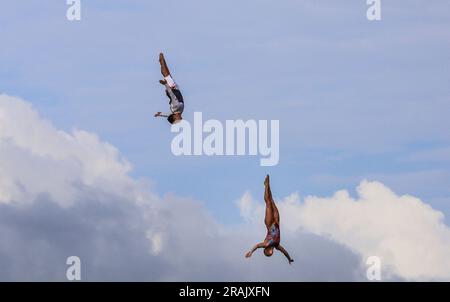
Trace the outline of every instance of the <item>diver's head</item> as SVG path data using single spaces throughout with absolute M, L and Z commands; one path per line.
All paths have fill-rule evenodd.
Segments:
M 170 115 L 167 119 L 170 124 L 173 124 L 177 123 L 182 120 L 182 118 L 181 113 L 176 112 L 178 113 L 174 113 Z
M 273 246 L 269 246 L 265 248 L 264 249 L 264 255 L 268 257 L 271 257 L 273 255 L 273 251 L 274 247 Z

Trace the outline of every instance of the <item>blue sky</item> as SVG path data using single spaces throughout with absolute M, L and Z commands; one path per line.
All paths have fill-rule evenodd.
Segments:
M 155 190 L 161 194 L 172 193 L 201 200 L 220 222 L 231 223 L 240 217 L 234 203 L 248 189 L 256 197 L 262 196 L 262 181 L 266 173 L 271 173 L 275 195 L 281 198 L 297 190 L 302 195 L 328 195 L 342 188 L 351 190 L 364 178 L 381 181 L 400 194 L 410 194 L 420 198 L 450 217 L 450 121 L 447 116 L 450 111 L 450 4 L 446 1 L 382 1 L 382 20 L 374 23 L 366 20 L 366 1 L 255 1 L 82 1 L 82 21 L 67 22 L 65 1 L 36 1 L 2 1 L 0 9 L 0 92 L 23 97 L 58 128 L 69 130 L 73 128 L 88 130 L 114 145 L 134 165 L 133 176 L 151 179 Z M 170 151 L 170 143 L 173 137 L 168 124 L 161 119 L 153 119 L 153 112 L 167 110 L 167 101 L 158 82 L 160 77 L 157 56 L 160 51 L 165 52 L 171 69 L 186 98 L 186 118 L 190 119 L 194 111 L 202 111 L 205 119 L 280 119 L 280 164 L 274 167 L 260 167 L 258 157 L 174 157 Z

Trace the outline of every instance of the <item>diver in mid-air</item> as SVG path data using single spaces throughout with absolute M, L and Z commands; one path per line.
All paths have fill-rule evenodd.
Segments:
M 159 81 L 161 84 L 165 86 L 165 92 L 169 99 L 169 106 L 171 113 L 166 113 L 158 112 L 153 116 L 158 117 L 166 117 L 169 123 L 173 124 L 178 122 L 182 119 L 182 115 L 184 108 L 184 102 L 183 97 L 180 91 L 178 86 L 173 79 L 171 75 L 163 54 L 164 53 L 160 53 L 159 57 L 159 61 L 161 66 L 161 73 L 164 79 Z
M 252 256 L 253 252 L 259 248 L 264 248 L 264 254 L 268 257 L 273 255 L 274 248 L 278 250 L 283 253 L 288 260 L 290 265 L 294 260 L 290 256 L 288 252 L 280 245 L 280 219 L 278 210 L 272 197 L 270 186 L 270 182 L 269 175 L 267 175 L 264 182 L 265 188 L 265 192 L 264 197 L 266 205 L 265 219 L 265 223 L 267 230 L 267 235 L 264 241 L 254 246 L 250 251 L 246 253 L 245 257 L 248 258 Z

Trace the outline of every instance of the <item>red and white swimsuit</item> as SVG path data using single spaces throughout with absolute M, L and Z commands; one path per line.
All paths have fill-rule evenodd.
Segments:
M 280 229 L 278 224 L 277 223 L 273 223 L 269 229 L 267 233 L 267 235 L 265 239 L 265 242 L 267 242 L 269 246 L 278 246 L 280 242 Z

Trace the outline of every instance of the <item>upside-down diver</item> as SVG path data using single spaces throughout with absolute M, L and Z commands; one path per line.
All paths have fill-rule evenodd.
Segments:
M 169 107 L 171 112 L 167 113 L 157 112 L 153 117 L 166 117 L 170 124 L 176 123 L 182 120 L 182 114 L 184 110 L 184 100 L 182 95 L 178 86 L 173 79 L 170 72 L 164 57 L 163 53 L 160 53 L 159 58 L 161 69 L 161 73 L 163 77 L 163 80 L 159 80 L 160 84 L 164 85 L 166 94 L 169 99 Z
M 283 253 L 288 260 L 290 265 L 294 260 L 290 256 L 288 252 L 280 245 L 280 218 L 278 210 L 272 197 L 270 186 L 270 179 L 268 174 L 264 180 L 265 190 L 264 197 L 266 205 L 265 219 L 265 223 L 267 230 L 267 235 L 264 241 L 255 245 L 250 251 L 246 253 L 245 257 L 248 258 L 252 256 L 253 252 L 259 248 L 264 248 L 264 254 L 268 257 L 273 255 L 274 248 L 278 250 Z

